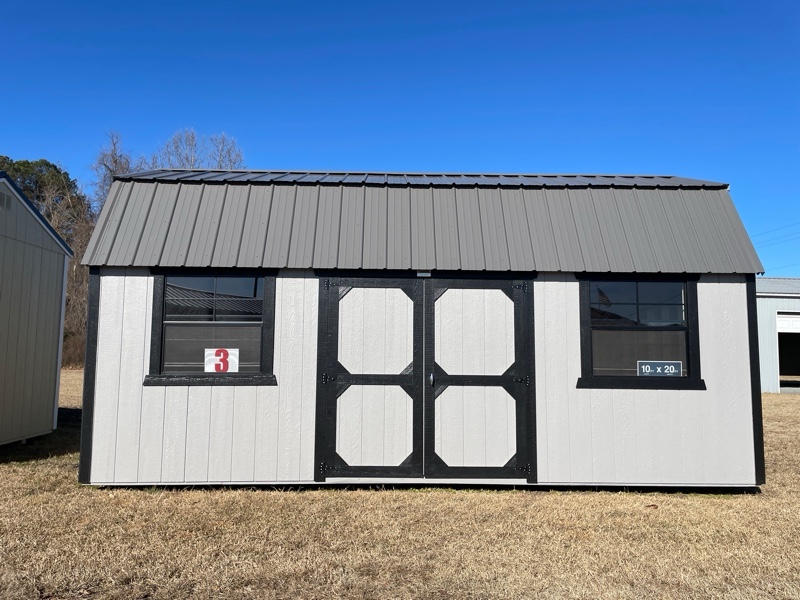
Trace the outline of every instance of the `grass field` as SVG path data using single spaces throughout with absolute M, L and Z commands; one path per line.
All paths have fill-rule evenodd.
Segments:
M 63 426 L 53 435 L 0 448 L 0 598 L 291 598 L 608 597 L 631 598 L 695 597 L 800 598 L 800 395 L 764 395 L 767 483 L 761 494 L 736 495 L 599 492 L 544 492 L 432 489 L 396 490 L 106 489 L 85 488 L 76 483 L 79 437 L 77 421 L 66 412 Z M 62 407 L 78 407 L 82 373 L 65 371 L 62 382 Z

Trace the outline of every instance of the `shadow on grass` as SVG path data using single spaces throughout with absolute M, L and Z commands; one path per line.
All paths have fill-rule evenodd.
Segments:
M 41 460 L 56 456 L 79 452 L 80 446 L 81 409 L 71 409 L 59 408 L 58 429 L 52 433 L 28 439 L 25 443 L 15 442 L 0 446 L 0 464 Z

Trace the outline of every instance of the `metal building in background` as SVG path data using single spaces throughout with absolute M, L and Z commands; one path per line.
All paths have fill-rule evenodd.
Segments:
M 756 282 L 758 313 L 760 366 L 762 391 L 767 392 L 792 391 L 797 392 L 800 387 L 800 279 L 786 278 L 759 278 Z
M 119 177 L 113 185 L 83 261 L 91 267 L 80 481 L 93 484 L 483 483 L 517 485 L 753 486 L 764 482 L 754 274 L 764 271 L 731 201 L 726 184 L 667 176 L 582 176 L 338 173 L 164 170 Z
M 66 286 L 67 263 L 73 252 L 5 172 L 0 171 L 0 445 L 48 433 L 56 428 Z

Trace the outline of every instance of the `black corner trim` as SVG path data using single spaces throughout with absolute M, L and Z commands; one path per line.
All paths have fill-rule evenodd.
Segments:
M 588 279 L 579 279 L 579 315 L 581 347 L 581 379 L 591 379 L 592 371 L 592 346 L 591 323 L 590 298 L 590 284 Z
M 686 284 L 686 305 L 688 316 L 688 348 L 687 346 L 688 357 L 689 375 L 693 379 L 702 381 L 700 354 L 700 338 L 699 307 L 697 289 L 697 280 L 689 279 Z
M 703 379 L 668 377 L 581 377 L 577 380 L 576 389 L 632 389 L 655 390 L 707 390 L 706 385 Z
M 276 375 L 262 374 L 199 374 L 193 375 L 146 375 L 143 381 L 143 386 L 277 386 L 277 380 Z
M 320 277 L 319 281 L 318 304 L 318 321 L 317 344 L 318 348 L 315 417 L 314 461 L 314 482 L 322 482 L 326 481 L 326 431 L 325 427 L 328 410 L 327 382 L 323 382 L 326 370 L 326 363 L 324 359 L 327 355 L 329 346 L 328 319 L 328 298 L 329 288 L 324 279 Z
M 261 374 L 269 374 L 274 380 L 274 347 L 275 325 L 276 317 L 275 313 L 276 299 L 276 278 L 271 276 L 264 276 L 264 294 L 262 307 L 261 366 L 260 364 Z M 277 385 L 275 384 L 262 384 L 265 385 Z
M 152 318 L 150 342 L 150 359 L 149 374 L 159 374 L 161 366 L 163 326 L 164 301 L 165 295 L 165 276 L 157 273 L 154 277 Z
M 88 286 L 87 319 L 87 331 L 82 408 L 80 451 L 78 481 L 83 484 L 91 484 L 91 468 L 93 437 L 93 425 L 98 332 L 100 293 L 100 280 L 99 267 L 92 266 L 90 270 Z
M 764 448 L 762 405 L 760 378 L 760 366 L 758 336 L 756 289 L 755 275 L 749 273 L 746 277 L 746 286 L 749 338 L 751 391 L 752 395 L 752 408 L 755 468 L 755 485 L 762 485 L 766 482 Z

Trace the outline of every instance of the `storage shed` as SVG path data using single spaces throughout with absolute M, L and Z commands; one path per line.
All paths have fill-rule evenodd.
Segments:
M 762 391 L 775 393 L 781 391 L 800 392 L 800 279 L 786 278 L 758 278 L 756 282 L 758 311 L 759 347 Z
M 480 175 L 159 170 L 119 177 L 113 185 L 83 262 L 91 267 L 89 321 L 80 481 L 98 485 L 124 484 L 473 483 L 521 485 L 753 486 L 764 482 L 754 273 L 764 271 L 731 201 L 726 184 L 667 176 Z
M 56 428 L 66 287 L 67 263 L 73 252 L 27 198 L 7 173 L 0 171 L 0 445 L 48 433 Z

